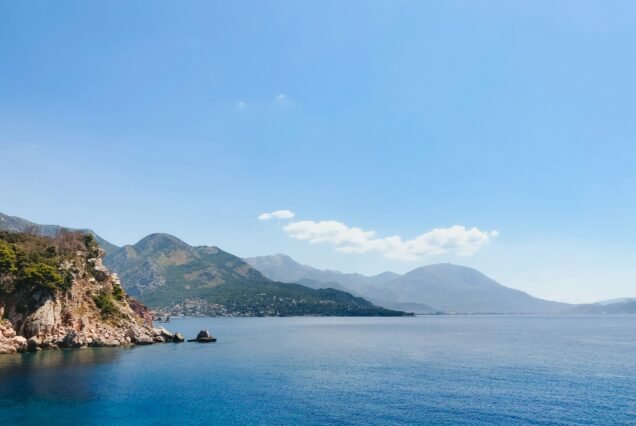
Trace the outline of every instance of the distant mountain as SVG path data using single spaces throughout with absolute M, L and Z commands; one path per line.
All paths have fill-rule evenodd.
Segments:
M 104 263 L 118 273 L 125 289 L 140 300 L 152 307 L 176 314 L 201 315 L 229 315 L 252 316 L 279 315 L 403 315 L 404 313 L 377 307 L 363 299 L 336 289 L 314 289 L 299 285 L 271 281 L 241 259 L 216 247 L 201 246 L 193 247 L 173 236 L 166 234 L 151 234 L 134 245 L 127 245 L 107 255 Z
M 437 264 L 418 268 L 396 279 L 386 283 L 386 287 L 398 296 L 397 302 L 405 303 L 410 302 L 425 303 L 447 312 L 468 313 L 559 313 L 569 309 L 571 305 L 539 299 L 531 296 L 524 292 L 503 286 L 475 269 L 451 264 Z
M 428 305 L 420 303 L 405 303 L 386 301 L 380 301 L 370 298 L 369 300 L 375 304 L 383 307 L 388 309 L 409 312 L 416 314 L 441 314 L 445 313 L 442 310 L 434 308 Z
M 119 248 L 98 235 L 93 231 L 89 229 L 78 229 L 68 228 L 57 225 L 42 225 L 14 216 L 10 216 L 0 213 L 0 230 L 11 232 L 23 232 L 31 230 L 35 230 L 38 235 L 53 237 L 61 228 L 88 233 L 94 236 L 94 237 L 106 254 L 114 251 Z
M 268 278 L 284 282 L 296 282 L 312 288 L 334 288 L 343 290 L 365 298 L 377 305 L 392 309 L 403 310 L 416 313 L 435 313 L 440 311 L 423 303 L 397 303 L 398 296 L 391 290 L 385 287 L 384 284 L 401 276 L 392 272 L 385 272 L 372 276 L 367 276 L 355 273 L 344 273 L 332 270 L 322 270 L 306 265 L 300 264 L 285 254 L 277 254 L 265 256 L 246 258 L 245 261 L 261 272 Z
M 373 296 L 383 293 L 372 288 L 368 291 L 361 285 L 357 286 L 358 290 L 347 288 L 338 282 L 330 281 L 322 282 L 304 278 L 297 281 L 296 283 L 314 289 L 335 289 L 350 293 L 367 299 L 374 304 L 388 309 L 414 313 L 419 314 L 428 314 L 439 313 L 441 311 L 425 304 L 419 303 L 405 303 L 393 302 L 386 300 L 376 298 Z M 398 275 L 388 272 L 389 275 Z M 367 293 L 365 297 L 364 293 Z
M 632 298 L 624 298 L 622 299 L 616 299 L 617 301 L 612 301 L 600 302 L 593 304 L 578 305 L 572 308 L 568 313 L 577 314 L 636 314 L 636 299 Z
M 630 298 L 624 297 L 626 298 L 619 298 L 601 301 L 600 302 L 596 302 L 596 304 L 601 305 L 610 305 L 618 303 L 628 302 L 632 301 L 636 301 L 636 298 Z
M 273 280 L 285 282 L 298 282 L 302 280 L 306 280 L 311 281 L 319 285 L 319 283 L 336 283 L 350 290 L 356 291 L 358 289 L 370 284 L 382 284 L 400 276 L 391 272 L 386 272 L 373 276 L 367 276 L 356 273 L 343 273 L 339 271 L 327 270 L 322 270 L 306 265 L 300 264 L 287 255 L 281 254 L 271 255 L 243 259 L 249 264 L 261 272 L 267 277 Z
M 225 283 L 237 281 L 250 281 L 259 282 L 268 281 L 263 275 L 240 259 L 216 247 L 199 246 L 194 248 L 170 234 L 156 233 L 147 236 L 134 245 L 127 245 L 108 254 L 105 258 L 106 265 L 118 273 L 129 294 L 142 297 L 146 293 L 159 290 L 168 284 L 172 287 L 178 283 L 185 291 L 205 287 L 209 288 Z
M 330 288 L 337 289 L 343 291 L 349 291 L 339 283 L 331 281 L 327 282 L 321 282 L 309 279 L 301 279 L 295 283 L 305 286 L 309 288 L 318 289 L 325 289 Z
M 421 267 L 401 276 L 390 272 L 372 276 L 319 270 L 310 266 L 302 265 L 285 255 L 278 255 L 249 258 L 245 260 L 268 277 L 287 282 L 291 281 L 310 280 L 314 282 L 313 286 L 339 284 L 345 289 L 385 307 L 421 313 L 431 313 L 439 311 L 463 313 L 556 313 L 568 310 L 571 305 L 534 298 L 526 293 L 503 286 L 474 269 L 450 264 L 440 264 Z

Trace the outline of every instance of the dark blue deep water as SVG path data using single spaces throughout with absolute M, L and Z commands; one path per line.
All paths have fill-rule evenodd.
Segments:
M 513 316 L 427 316 L 410 318 L 205 318 L 173 320 L 169 327 L 190 337 L 203 328 L 210 329 L 220 340 L 214 344 L 168 344 L 129 348 L 68 350 L 0 356 L 0 425 L 36 424 L 136 424 L 159 425 L 202 424 L 485 424 L 636 424 L 636 317 L 610 316 L 569 317 Z

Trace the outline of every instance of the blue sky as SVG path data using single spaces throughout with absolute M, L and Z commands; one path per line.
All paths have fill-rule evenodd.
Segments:
M 634 54 L 636 3 L 569 1 L 423 1 L 139 2 L 117 1 L 17 2 L 0 0 L 0 211 L 40 222 L 92 228 L 115 244 L 133 243 L 150 232 L 169 232 L 192 244 L 217 245 L 241 257 L 281 252 L 317 267 L 372 273 L 390 269 L 401 273 L 420 265 L 448 261 L 475 267 L 503 283 L 541 297 L 577 302 L 636 295 L 636 266 L 634 259 L 636 195 L 636 58 Z M 341 253 L 334 241 L 312 242 L 288 231 L 287 224 L 329 221 L 374 232 L 376 240 L 397 235 L 405 242 L 433 230 L 460 226 L 494 234 L 469 255 L 452 249 L 436 255 L 425 251 L 412 260 L 388 259 L 386 250 L 374 249 L 361 253 Z M 294 211 L 294 219 L 259 221 L 257 215 L 281 209 Z

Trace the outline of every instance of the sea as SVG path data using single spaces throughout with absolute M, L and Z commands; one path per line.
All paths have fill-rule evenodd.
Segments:
M 54 351 L 0 356 L 0 425 L 436 425 L 589 425 L 636 424 L 636 316 L 492 316 L 424 316 L 393 318 L 296 317 L 292 318 L 174 318 L 166 327 L 192 338 L 202 329 L 210 330 L 219 340 L 215 343 L 160 344 L 125 348 L 98 348 Z

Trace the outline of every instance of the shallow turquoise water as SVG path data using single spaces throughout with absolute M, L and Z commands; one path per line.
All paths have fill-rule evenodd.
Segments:
M 169 328 L 191 338 L 202 328 L 210 329 L 220 340 L 214 344 L 167 344 L 139 347 L 52 351 L 12 356 L 0 356 L 0 424 L 138 424 L 159 425 L 204 424 L 636 424 L 636 318 L 619 316 L 563 317 L 520 316 L 427 316 L 410 318 L 210 318 L 174 319 Z

